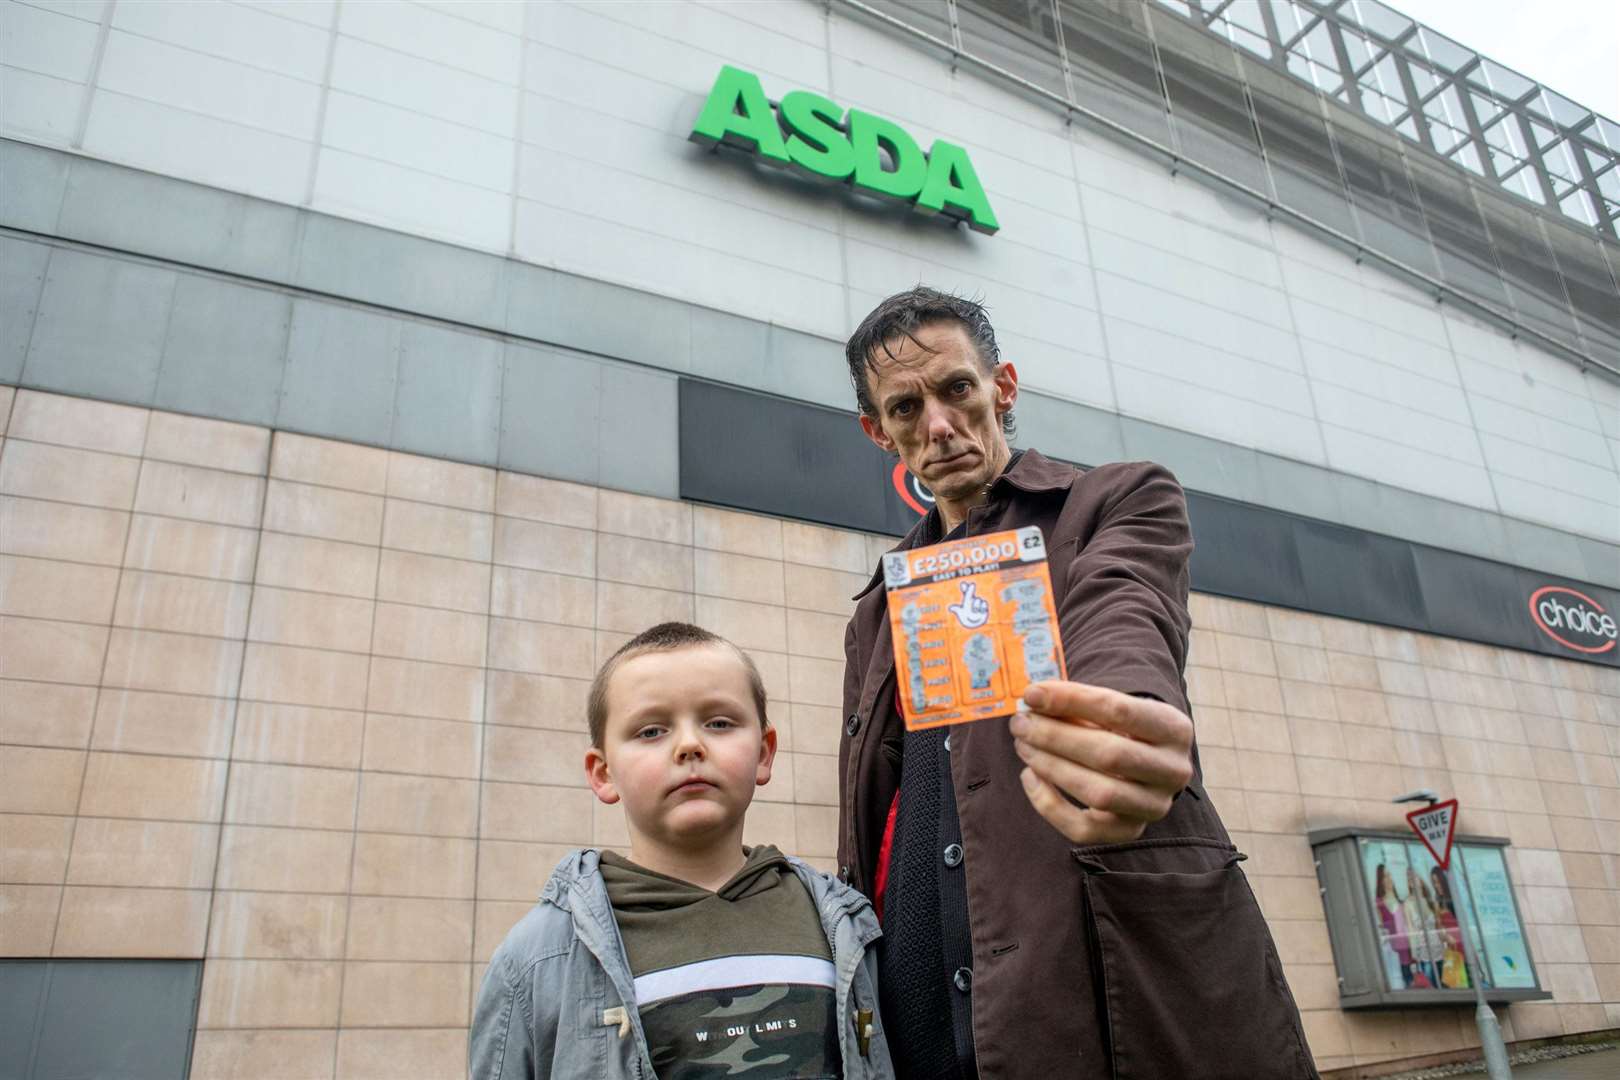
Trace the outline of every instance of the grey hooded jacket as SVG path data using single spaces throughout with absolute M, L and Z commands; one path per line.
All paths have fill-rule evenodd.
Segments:
M 472 1080 L 656 1080 L 633 994 L 633 977 L 613 915 L 595 849 L 572 851 L 556 866 L 536 905 L 513 928 L 493 956 L 478 997 L 469 1044 L 469 1067 Z M 812 896 L 831 950 L 837 979 L 837 1014 L 845 1080 L 888 1080 L 894 1076 L 877 1011 L 877 956 L 870 948 L 881 932 L 871 905 L 862 894 L 792 857 L 787 859 Z M 856 1025 L 870 1023 L 865 1039 Z

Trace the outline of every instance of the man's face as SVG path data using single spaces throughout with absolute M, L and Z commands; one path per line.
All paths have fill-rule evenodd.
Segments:
M 668 850 L 686 850 L 715 841 L 740 824 L 757 786 L 769 781 L 776 742 L 775 730 L 761 728 L 744 664 L 732 649 L 721 644 L 642 653 L 623 660 L 611 677 L 602 747 L 588 752 L 587 771 L 592 788 L 604 803 L 623 801 L 634 847 L 649 844 Z
M 1001 416 L 1012 408 L 1017 394 L 1017 377 L 1011 363 L 1002 363 L 992 372 L 985 367 L 964 326 L 954 320 L 927 324 L 916 332 L 916 342 L 903 336 L 888 343 L 893 358 L 880 349 L 865 376 L 878 417 L 861 416 L 861 425 L 870 438 L 886 451 L 898 453 L 911 473 L 923 481 L 940 500 L 956 501 L 970 498 L 994 480 L 1011 455 L 1001 428 Z

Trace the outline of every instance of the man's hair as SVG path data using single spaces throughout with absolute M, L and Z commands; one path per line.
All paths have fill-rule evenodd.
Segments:
M 1000 351 L 985 307 L 978 301 L 918 284 L 914 288 L 888 297 L 868 314 L 848 340 L 845 352 L 858 406 L 863 413 L 876 420 L 878 413 L 870 391 L 868 372 L 874 370 L 879 352 L 894 360 L 891 344 L 902 337 L 925 349 L 914 335 L 924 326 L 945 321 L 955 321 L 964 328 L 986 370 L 993 371 L 1000 361 Z M 1014 413 L 1010 410 L 1001 417 L 1003 433 L 1010 438 L 1015 432 Z
M 607 719 L 608 693 L 613 674 L 624 661 L 645 653 L 671 651 L 683 648 L 720 645 L 732 650 L 744 668 L 755 707 L 762 727 L 768 727 L 766 694 L 762 679 L 752 659 L 728 639 L 698 626 L 682 622 L 663 622 L 643 631 L 624 644 L 604 663 L 591 684 L 587 705 L 588 728 L 592 747 L 602 748 Z

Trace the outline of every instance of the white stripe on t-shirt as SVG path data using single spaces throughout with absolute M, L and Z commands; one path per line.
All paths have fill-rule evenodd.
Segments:
M 696 992 L 757 985 L 790 984 L 836 987 L 835 969 L 830 961 L 813 957 L 775 954 L 727 956 L 645 974 L 634 979 L 635 998 L 639 1008 L 666 999 Z

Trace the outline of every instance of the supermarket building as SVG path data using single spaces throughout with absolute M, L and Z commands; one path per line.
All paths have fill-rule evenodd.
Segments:
M 765 676 L 784 755 L 750 815 L 750 837 L 834 867 L 843 624 L 876 563 L 928 496 L 859 436 L 840 342 L 880 297 L 919 282 L 982 295 L 1022 380 L 1018 443 L 1082 465 L 1147 457 L 1172 467 L 1189 491 L 1195 537 L 1191 695 L 1209 793 L 1239 844 L 1323 1072 L 1448 1059 L 1474 1044 L 1470 999 L 1437 954 L 1426 974 L 1393 965 L 1371 880 L 1386 870 L 1402 904 L 1438 903 L 1392 798 L 1423 787 L 1462 802 L 1461 908 L 1509 1041 L 1524 1044 L 1620 1029 L 1620 336 L 1620 128 L 1368 0 L 1226 5 L 1175 0 L 705 3 L 3 3 L 0 16 L 0 1017 L 0 1075 L 119 1067 L 137 1077 L 459 1077 L 471 1001 L 489 954 L 569 846 L 624 844 L 623 821 L 583 785 L 584 688 L 602 656 L 652 621 L 693 618 L 748 647 Z M 690 138 L 725 67 L 749 74 L 795 132 L 785 98 L 808 91 L 860 157 L 854 109 L 913 139 L 861 162 L 777 160 L 746 138 Z M 955 166 L 934 186 L 874 198 L 912 151 Z

